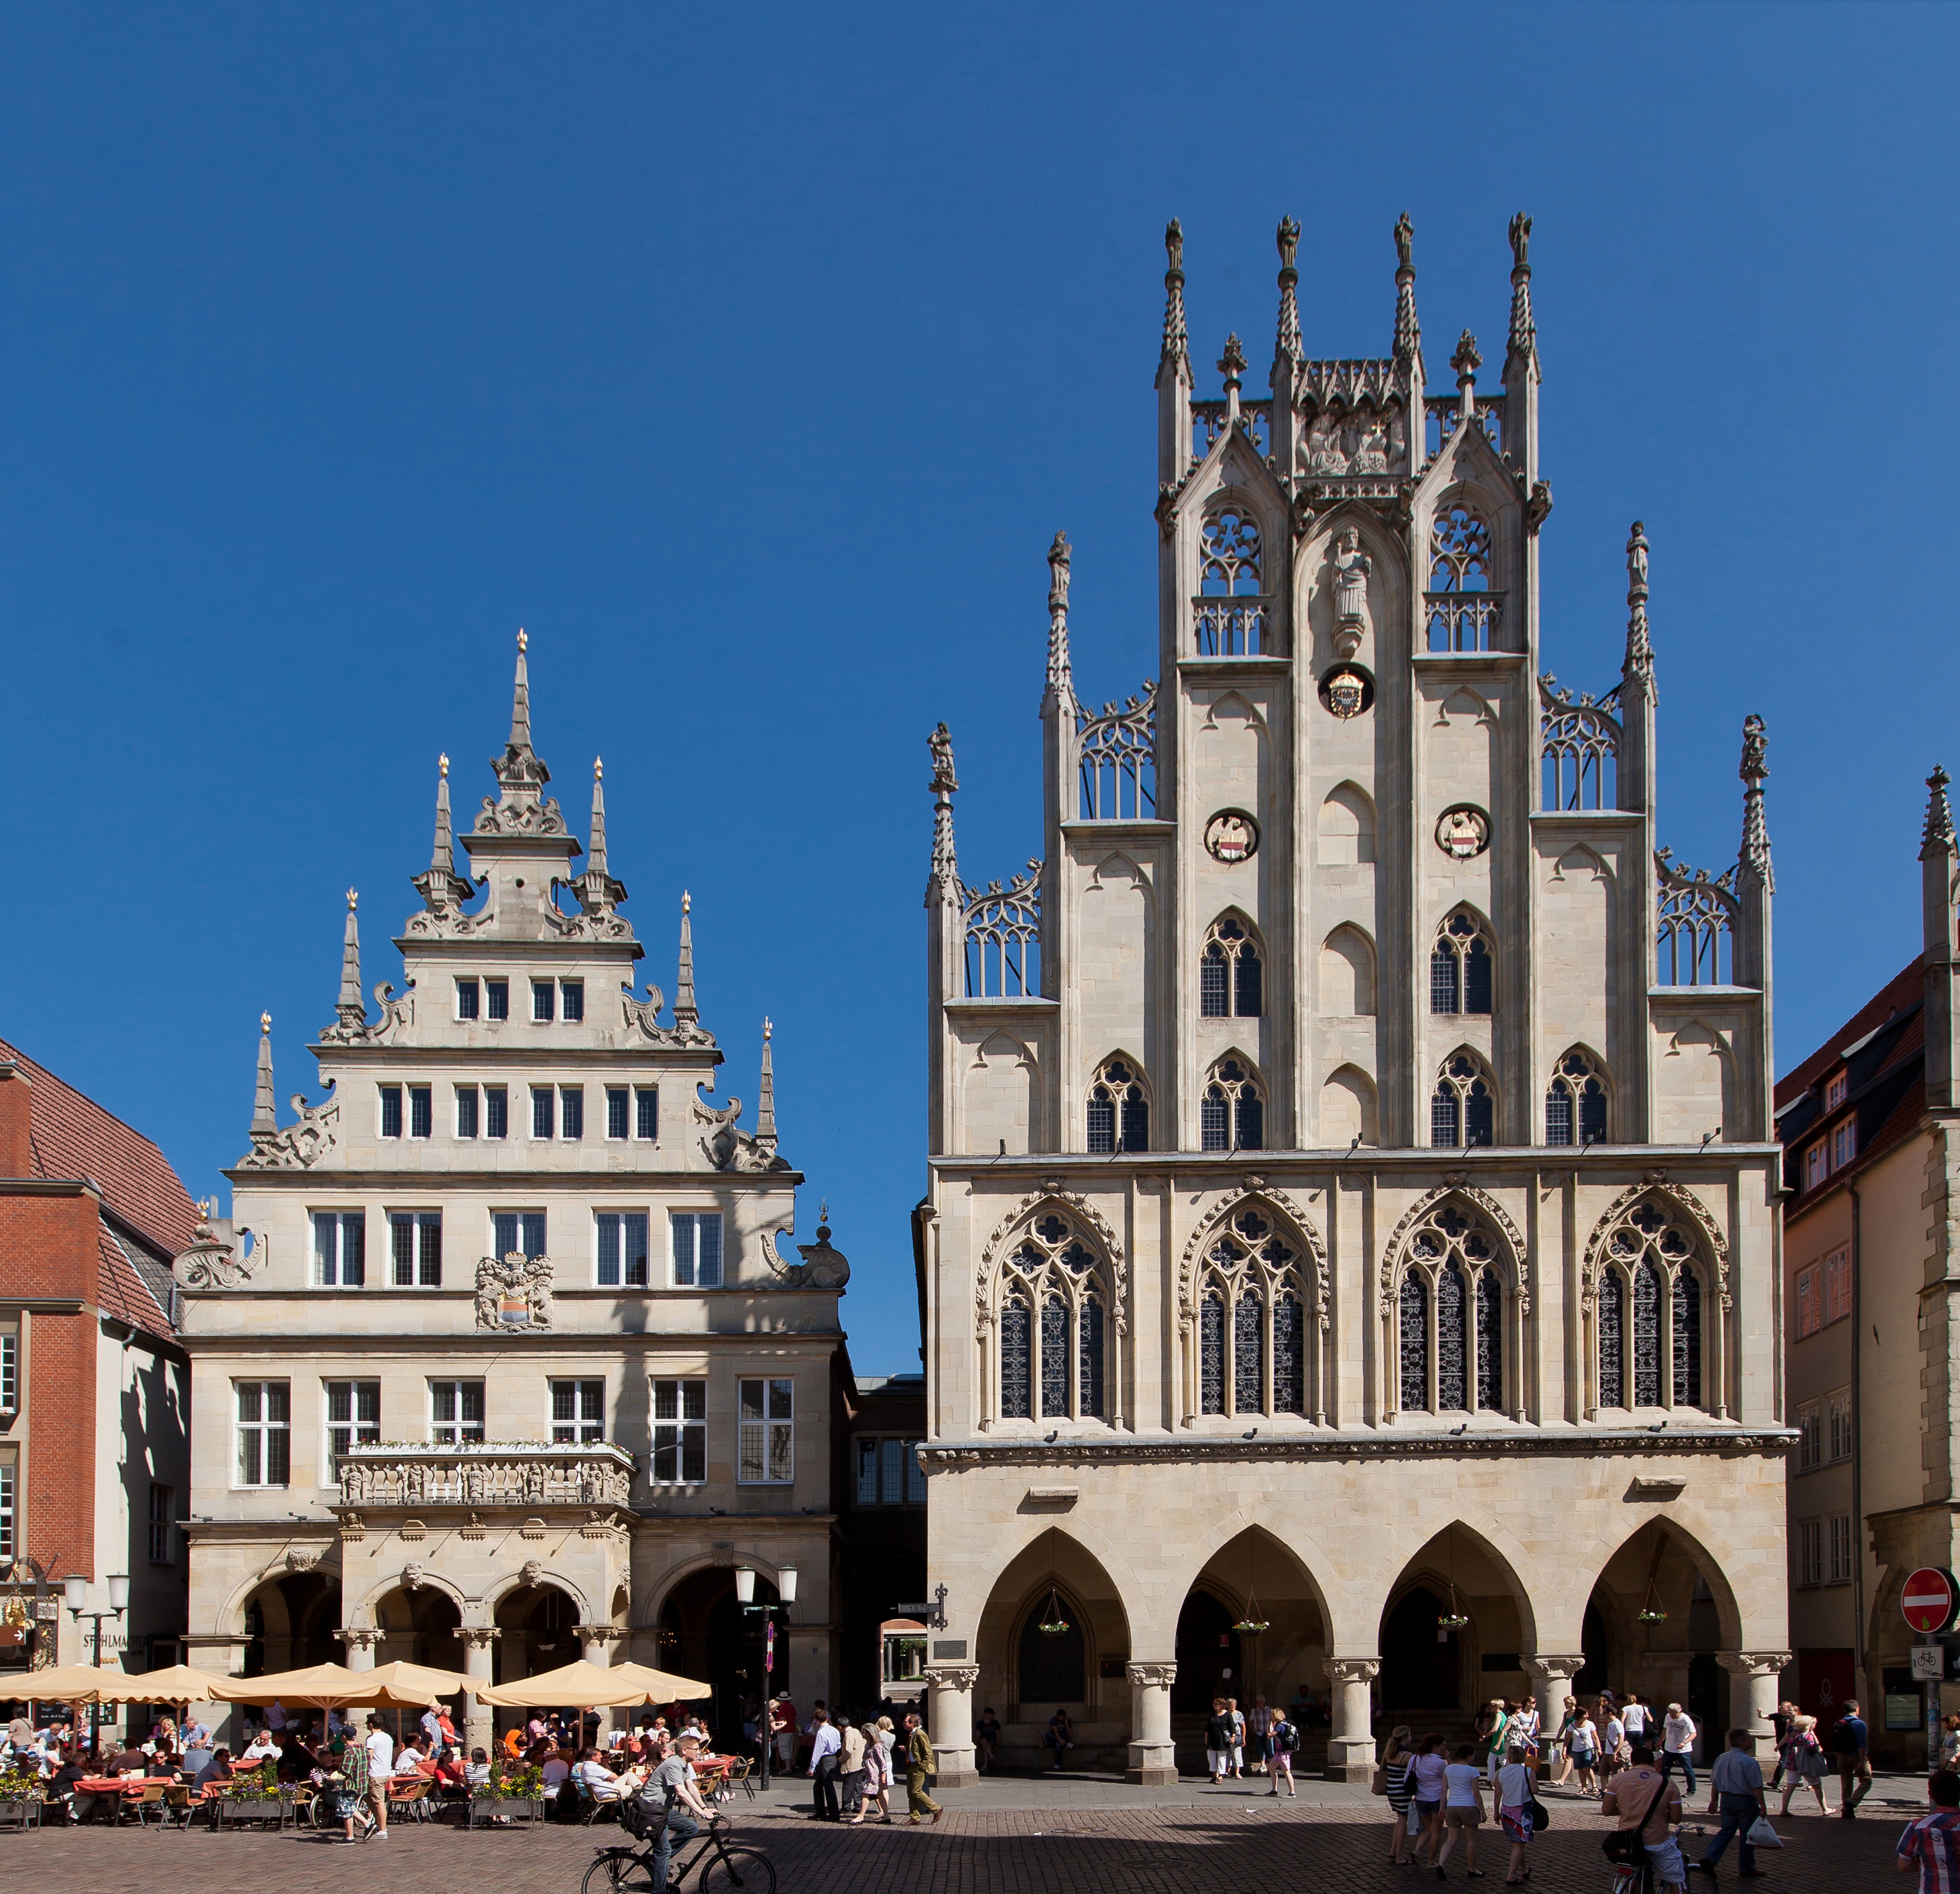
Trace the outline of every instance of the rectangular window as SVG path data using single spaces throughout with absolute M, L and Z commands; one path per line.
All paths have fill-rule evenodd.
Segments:
M 508 1135 L 508 1097 L 507 1087 L 501 1085 L 487 1085 L 484 1087 L 485 1136 L 493 1140 L 504 1139 Z
M 474 1020 L 479 1017 L 480 987 L 479 980 L 473 977 L 467 979 L 459 978 L 455 981 L 456 996 L 456 1017 L 460 1020 Z
M 325 1384 L 326 1437 L 324 1482 L 338 1480 L 338 1459 L 352 1444 L 375 1443 L 380 1439 L 378 1381 L 365 1380 L 329 1380 Z
M 1796 1338 L 1800 1340 L 1815 1333 L 1822 1325 L 1822 1266 L 1814 1264 L 1799 1272 L 1796 1282 Z
M 235 1382 L 237 1450 L 235 1485 L 243 1487 L 284 1487 L 290 1483 L 290 1385 L 284 1380 Z
M 1804 1189 L 1815 1188 L 1827 1176 L 1827 1147 L 1825 1141 L 1821 1139 L 1807 1150 L 1804 1157 Z
M 888 1438 L 883 1442 L 881 1463 L 881 1501 L 887 1506 L 903 1504 L 904 1466 L 907 1444 L 901 1440 Z
M 858 1463 L 856 1504 L 864 1507 L 878 1504 L 878 1478 L 880 1442 L 874 1437 L 861 1437 L 857 1443 Z
M 154 1565 L 167 1565 L 174 1564 L 174 1488 L 170 1486 L 152 1483 L 149 1489 L 148 1545 L 149 1561 Z
M 635 1090 L 635 1136 L 641 1141 L 657 1141 L 659 1135 L 658 1119 L 658 1091 L 657 1087 L 637 1087 Z
M 1799 1522 L 1797 1534 L 1797 1584 L 1800 1587 L 1815 1587 L 1822 1583 L 1822 1522 L 1818 1519 Z
M 485 993 L 487 1018 L 492 1022 L 506 1020 L 509 1016 L 509 985 L 507 979 L 490 978 L 485 980 Z
M 11 1453 L 0 1454 L 0 1562 L 11 1563 L 18 1556 L 16 1493 L 16 1462 Z
M 1853 1453 L 1853 1412 L 1850 1391 L 1845 1389 L 1831 1395 L 1828 1399 L 1828 1452 L 1829 1459 L 1834 1463 L 1850 1459 Z
M 19 1370 L 20 1347 L 18 1331 L 11 1329 L 0 1332 L 0 1415 L 14 1415 L 19 1411 Z
M 429 1438 L 434 1443 L 453 1444 L 484 1439 L 484 1383 L 479 1380 L 431 1380 Z
M 393 1269 L 393 1281 L 396 1287 L 440 1288 L 441 1284 L 441 1218 L 440 1212 L 392 1212 L 389 1217 Z
M 652 1480 L 656 1483 L 698 1484 L 705 1481 L 706 1382 L 705 1379 L 655 1379 L 652 1381 L 654 1438 Z
M 553 1380 L 549 1383 L 551 1402 L 551 1439 L 555 1442 L 590 1443 L 604 1438 L 603 1409 L 604 1383 L 600 1380 Z
M 531 1136 L 535 1140 L 549 1140 L 554 1136 L 555 1107 L 555 1090 L 550 1085 L 531 1087 Z
M 1799 1471 L 1807 1472 L 1823 1463 L 1823 1420 L 1819 1404 L 1812 1402 L 1799 1409 L 1796 1421 L 1800 1437 L 1799 1450 Z
M 1833 1253 L 1824 1260 L 1822 1322 L 1827 1324 L 1850 1316 L 1851 1311 L 1852 1294 L 1851 1262 L 1847 1246 Z
M 319 1286 L 358 1287 L 364 1285 L 364 1211 L 325 1211 L 313 1213 L 316 1284 Z
M 383 1085 L 378 1087 L 379 1107 L 379 1135 L 383 1138 L 399 1138 L 402 1133 L 402 1088 L 398 1085 Z
M 565 1023 L 581 1023 L 584 1017 L 584 985 L 582 980 L 567 980 L 561 982 L 561 1016 Z
M 552 1023 L 555 1017 L 555 991 L 552 981 L 534 979 L 531 984 L 532 1004 L 532 1017 L 533 1023 Z
M 1848 1094 L 1848 1078 L 1847 1074 L 1841 1072 L 1833 1076 L 1826 1084 L 1824 1102 L 1824 1110 L 1827 1114 L 1836 1109 L 1844 1103 Z
M 1831 1167 L 1834 1171 L 1850 1163 L 1857 1154 L 1857 1123 L 1854 1117 L 1834 1128 L 1832 1134 Z
M 644 1212 L 601 1212 L 596 1214 L 597 1251 L 597 1281 L 600 1286 L 645 1287 L 648 1285 L 649 1218 Z
M 790 1378 L 743 1379 L 739 1382 L 739 1483 L 791 1483 L 793 1480 L 792 1418 L 793 1382 Z
M 409 1087 L 409 1090 L 410 1112 L 409 1125 L 410 1135 L 414 1138 L 427 1139 L 431 1138 L 433 1127 L 432 1088 L 426 1085 Z
M 628 1088 L 608 1087 L 605 1093 L 606 1113 L 605 1136 L 609 1141 L 625 1140 L 629 1135 L 630 1108 L 630 1094 Z
M 455 1135 L 460 1139 L 475 1139 L 479 1135 L 479 1098 L 477 1087 L 473 1085 L 459 1085 L 455 1089 Z
M 1854 1545 L 1850 1515 L 1834 1516 L 1828 1520 L 1828 1568 L 1825 1582 L 1833 1584 L 1849 1584 L 1852 1580 Z
M 676 1287 L 718 1288 L 722 1284 L 722 1219 L 720 1213 L 676 1213 L 670 1218 L 672 1268 L 671 1282 Z
M 546 1214 L 542 1211 L 498 1212 L 492 1214 L 495 1254 L 500 1258 L 517 1252 L 531 1259 L 546 1255 Z
M 566 1086 L 560 1088 L 560 1135 L 562 1138 L 572 1141 L 581 1140 L 583 1136 L 583 1087 Z

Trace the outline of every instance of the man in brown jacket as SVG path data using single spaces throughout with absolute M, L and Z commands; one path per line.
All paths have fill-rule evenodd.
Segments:
M 905 1719 L 907 1733 L 907 1791 L 911 1821 L 916 1825 L 928 1813 L 935 1824 L 942 1819 L 944 1810 L 925 1792 L 925 1777 L 936 1768 L 936 1760 L 931 1743 L 916 1711 L 908 1712 Z

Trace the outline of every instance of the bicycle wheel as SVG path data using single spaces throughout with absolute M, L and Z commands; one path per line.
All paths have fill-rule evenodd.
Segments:
M 776 1883 L 775 1870 L 767 1856 L 754 1849 L 744 1847 L 728 1847 L 705 1858 L 698 1881 L 700 1894 L 774 1894 Z
M 636 1853 L 616 1849 L 601 1853 L 587 1870 L 581 1883 L 581 1894 L 655 1894 L 650 1865 Z

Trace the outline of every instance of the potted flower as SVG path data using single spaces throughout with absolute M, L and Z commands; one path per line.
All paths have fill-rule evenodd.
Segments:
M 515 1816 L 534 1822 L 542 1822 L 544 1813 L 544 1787 L 542 1767 L 537 1764 L 508 1768 L 500 1756 L 492 1759 L 488 1779 L 474 1786 L 471 1793 L 470 1820 L 472 1826 Z
M 275 1762 L 269 1758 L 254 1770 L 237 1771 L 221 1788 L 220 1819 L 265 1820 L 276 1816 L 283 1818 L 282 1802 Z
M 40 1822 L 40 1805 L 45 1799 L 45 1784 L 38 1773 L 15 1768 L 0 1774 L 0 1824 L 11 1823 L 24 1828 Z

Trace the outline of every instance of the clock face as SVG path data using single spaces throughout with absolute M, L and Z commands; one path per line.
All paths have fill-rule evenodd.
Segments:
M 1484 852 L 1489 845 L 1490 832 L 1488 818 L 1480 810 L 1465 805 L 1446 810 L 1438 820 L 1436 830 L 1437 843 L 1446 852 L 1457 860 L 1468 860 Z
M 1204 838 L 1206 848 L 1214 858 L 1228 864 L 1244 861 L 1255 852 L 1258 839 L 1258 829 L 1250 816 L 1238 810 L 1223 810 L 1214 815 L 1207 824 Z

